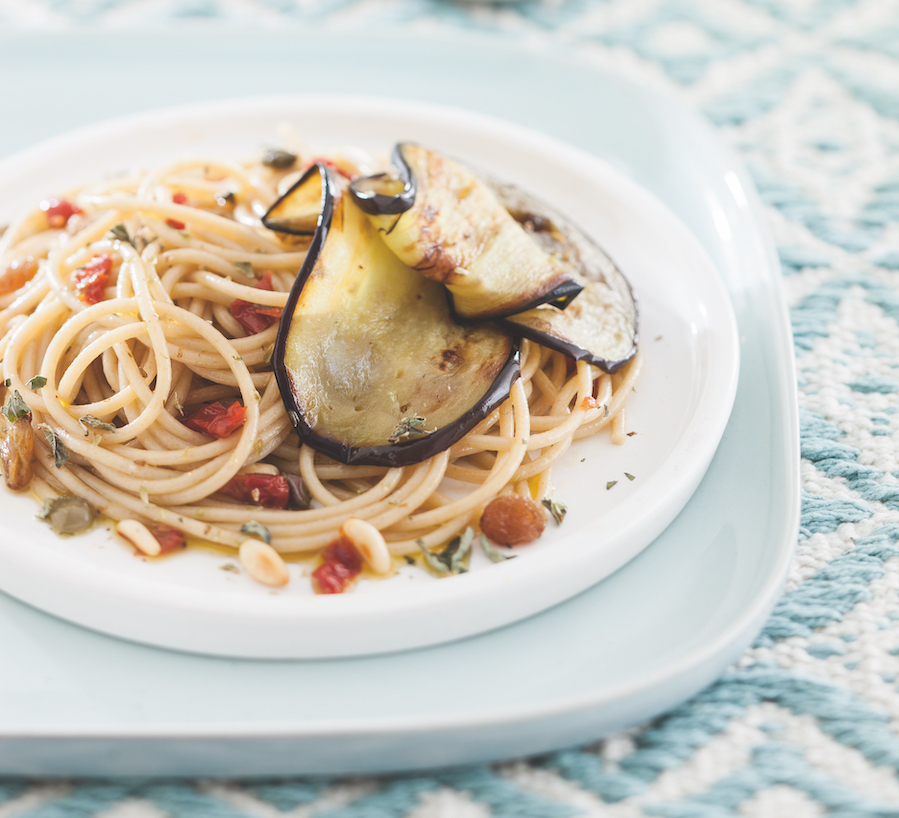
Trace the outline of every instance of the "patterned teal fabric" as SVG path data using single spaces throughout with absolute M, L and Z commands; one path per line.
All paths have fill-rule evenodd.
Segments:
M 800 541 L 784 595 L 755 643 L 718 682 L 663 718 L 591 746 L 534 759 L 441 773 L 359 779 L 240 782 L 0 782 L 0 817 L 33 818 L 104 815 L 111 818 L 293 816 L 332 818 L 543 817 L 576 815 L 717 818 L 731 815 L 856 818 L 899 817 L 899 338 L 899 6 L 892 0 L 526 0 L 494 6 L 432 0 L 8 0 L 0 3 L 0 26 L 62 28 L 81 23 L 119 28 L 169 21 L 198 24 L 207 19 L 266 25 L 327 21 L 355 27 L 374 21 L 506 32 L 559 45 L 669 91 L 708 116 L 748 165 L 760 190 L 781 257 L 792 314 L 800 391 L 803 495 Z

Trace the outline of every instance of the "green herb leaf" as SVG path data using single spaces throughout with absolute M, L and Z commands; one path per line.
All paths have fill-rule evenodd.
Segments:
M 468 570 L 464 562 L 470 554 L 475 532 L 471 527 L 467 527 L 461 536 L 454 538 L 437 557 L 446 566 L 449 574 L 460 574 Z
M 67 449 L 60 438 L 56 434 L 53 430 L 47 427 L 43 427 L 43 431 L 55 459 L 55 465 L 57 469 L 61 468 L 68 461 L 69 455 Z
M 85 415 L 79 418 L 79 423 L 87 427 L 98 428 L 108 431 L 116 432 L 117 428 L 113 424 L 107 423 L 91 415 Z
M 606 490 L 610 490 L 613 486 L 617 484 L 618 480 L 611 480 L 613 481 L 608 481 L 606 485 Z
M 238 567 L 233 563 L 226 563 L 219 566 L 219 570 L 234 573 L 240 573 Z
M 494 546 L 483 533 L 480 536 L 479 543 L 482 549 L 491 562 L 496 563 L 515 558 L 516 554 L 508 554 L 503 552 Z
M 555 502 L 548 498 L 544 498 L 541 502 L 550 512 L 557 525 L 561 525 L 564 518 L 567 513 L 567 506 L 564 504 Z
M 11 386 L 11 380 L 10 378 L 6 378 L 4 384 L 7 388 Z
M 263 364 L 269 364 L 271 361 L 274 349 L 274 344 L 270 344 L 264 348 L 263 359 Z
M 52 504 L 49 499 L 45 499 L 42 507 L 35 515 L 37 519 L 42 520 L 46 520 L 49 516 L 52 509 Z
M 633 481 L 635 478 L 635 476 L 631 474 L 627 473 L 624 473 L 626 478 L 630 481 Z
M 241 532 L 263 540 L 267 544 L 271 544 L 272 538 L 270 532 L 266 527 L 254 520 L 250 520 L 241 527 Z
M 233 263 L 233 266 L 246 276 L 252 278 L 256 277 L 252 264 L 246 261 L 238 261 Z
M 29 380 L 27 384 L 28 388 L 32 390 L 39 389 L 46 385 L 47 381 L 46 377 L 38 375 Z
M 3 407 L 2 412 L 11 424 L 20 418 L 25 417 L 30 414 L 30 409 L 22 398 L 17 389 L 14 393 Z
M 448 571 L 448 567 L 432 552 L 426 547 L 424 541 L 420 538 L 415 541 L 419 547 L 428 566 L 436 573 L 441 576 L 447 575 Z
M 401 420 L 397 425 L 393 433 L 388 439 L 388 443 L 397 443 L 402 441 L 414 439 L 432 434 L 434 432 L 422 428 L 426 420 L 419 416 L 411 416 Z
M 134 246 L 131 238 L 124 225 L 120 223 L 110 229 L 110 234 L 117 240 L 131 244 Z

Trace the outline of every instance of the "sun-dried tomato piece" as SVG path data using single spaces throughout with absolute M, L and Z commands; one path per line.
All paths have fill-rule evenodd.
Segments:
M 185 229 L 185 223 L 174 219 L 168 218 L 170 219 L 166 219 L 166 224 L 173 229 L 181 231 Z
M 89 304 L 95 304 L 103 299 L 104 293 L 112 267 L 112 258 L 108 253 L 93 257 L 85 266 L 76 270 L 74 275 L 75 283 L 75 293 L 80 300 Z
M 274 306 L 259 305 L 236 298 L 229 307 L 231 313 L 248 334 L 252 335 L 261 332 L 280 320 L 282 308 Z M 272 279 L 272 272 L 268 269 L 256 284 L 255 288 L 269 291 L 273 290 Z
M 64 199 L 55 198 L 51 198 L 41 202 L 40 207 L 46 214 L 49 228 L 64 228 L 71 217 L 76 214 L 83 212 L 78 206 Z
M 311 574 L 313 588 L 316 594 L 334 594 L 344 592 L 362 570 L 362 560 L 357 548 L 347 539 L 342 537 L 327 545 L 322 554 L 322 562 Z
M 237 401 L 226 408 L 221 402 L 217 401 L 204 406 L 185 417 L 182 422 L 193 430 L 221 439 L 227 438 L 237 430 L 245 421 L 247 409 Z
M 159 543 L 160 547 L 160 554 L 170 552 L 185 547 L 185 540 L 184 533 L 180 530 L 164 524 L 149 525 L 150 532 Z
M 285 509 L 288 505 L 290 494 L 288 480 L 282 475 L 275 475 L 251 473 L 236 475 L 217 492 L 241 503 L 260 505 L 266 508 Z
M 31 255 L 13 260 L 0 274 L 0 295 L 5 295 L 19 289 L 36 275 L 40 265 Z
M 180 204 L 185 204 L 187 201 L 187 197 L 185 193 L 181 191 L 179 191 L 173 194 L 172 199 L 173 203 Z

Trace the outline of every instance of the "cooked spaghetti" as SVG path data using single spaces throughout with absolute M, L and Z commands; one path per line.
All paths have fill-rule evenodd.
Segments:
M 31 412 L 35 443 L 33 491 L 47 501 L 64 494 L 84 498 L 108 518 L 171 526 L 196 539 L 236 548 L 249 537 L 244 526 L 250 517 L 270 534 L 272 547 L 283 554 L 317 552 L 332 542 L 348 517 L 360 518 L 381 531 L 394 556 L 437 548 L 477 521 L 489 500 L 510 491 L 542 500 L 552 498 L 552 466 L 574 440 L 608 429 L 615 443 L 625 440 L 625 403 L 640 372 L 640 354 L 614 376 L 524 340 L 521 347 L 521 373 L 508 400 L 451 448 L 417 465 L 395 468 L 341 465 L 301 444 L 285 410 L 269 359 L 278 328 L 277 317 L 306 252 L 302 243 L 262 228 L 259 217 L 296 176 L 273 163 L 245 165 L 211 162 L 186 162 L 80 189 L 64 200 L 50 200 L 9 226 L 0 242 L 0 355 L 8 399 L 18 393 Z M 249 474 L 298 476 L 313 500 L 307 509 L 269 508 L 264 488 L 240 502 L 230 499 L 236 476 Z M 217 437 L 212 426 L 185 422 L 215 403 L 240 421 Z M 251 304 L 258 321 L 246 324 L 235 304 Z M 331 158 L 346 173 L 360 172 L 346 155 Z

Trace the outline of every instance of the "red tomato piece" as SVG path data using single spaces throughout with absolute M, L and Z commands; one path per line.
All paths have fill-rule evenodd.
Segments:
M 266 508 L 286 509 L 289 501 L 289 485 L 287 479 L 282 475 L 274 475 L 250 473 L 234 475 L 229 482 L 219 489 L 218 493 L 243 503 L 260 505 Z
M 180 231 L 185 229 L 185 223 L 174 219 L 166 219 L 166 224 L 170 227 L 176 230 Z
M 245 422 L 246 408 L 236 401 L 226 408 L 221 402 L 217 401 L 204 406 L 184 418 L 182 422 L 193 430 L 221 439 L 227 438 L 237 430 Z
M 185 547 L 185 540 L 184 533 L 180 530 L 164 524 L 159 524 L 148 527 L 151 533 L 160 545 L 160 554 L 165 553 Z
M 179 204 L 183 204 L 187 202 L 187 197 L 185 193 L 180 191 L 173 194 L 172 199 L 173 203 Z
M 283 308 L 256 304 L 236 298 L 229 307 L 231 313 L 248 334 L 252 335 L 261 332 L 280 320 Z M 272 279 L 272 272 L 268 269 L 255 285 L 256 288 L 269 291 L 273 290 Z
M 332 594 L 344 592 L 361 571 L 362 565 L 361 557 L 354 545 L 342 536 L 327 546 L 322 555 L 323 561 L 311 574 L 314 591 L 318 594 Z
M 95 304 L 103 299 L 104 293 L 112 267 L 112 257 L 108 254 L 102 254 L 93 258 L 84 266 L 76 270 L 74 274 L 76 295 L 82 301 L 89 304 Z
M 83 212 L 78 206 L 63 199 L 53 198 L 41 202 L 40 207 L 46 214 L 49 227 L 54 228 L 61 228 L 65 227 L 71 217 L 76 214 Z

